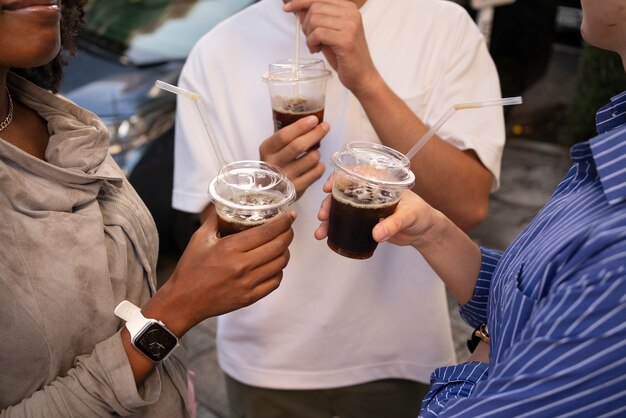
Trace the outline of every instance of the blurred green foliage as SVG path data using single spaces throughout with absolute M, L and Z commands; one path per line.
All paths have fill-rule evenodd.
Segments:
M 616 53 L 600 49 L 584 44 L 581 56 L 574 95 L 563 124 L 558 134 L 558 143 L 568 146 L 586 140 L 596 135 L 595 114 L 598 109 L 609 102 L 610 98 L 626 90 L 626 74 L 620 56 Z

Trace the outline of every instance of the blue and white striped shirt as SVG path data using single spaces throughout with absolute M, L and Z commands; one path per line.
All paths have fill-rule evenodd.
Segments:
M 626 92 L 615 97 L 597 113 L 598 136 L 571 148 L 572 166 L 545 207 L 504 253 L 482 248 L 482 267 L 472 300 L 461 308 L 461 315 L 473 327 L 487 321 L 490 334 L 490 363 L 471 362 L 435 370 L 431 378 L 432 389 L 423 401 L 422 417 L 599 417 L 626 416 Z

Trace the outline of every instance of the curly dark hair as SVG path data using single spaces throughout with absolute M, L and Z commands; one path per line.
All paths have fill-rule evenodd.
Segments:
M 76 51 L 74 39 L 84 21 L 83 20 L 84 15 L 83 8 L 88 0 L 62 0 L 61 5 L 61 49 L 58 55 L 48 64 L 38 67 L 26 69 L 21 69 L 13 68 L 14 72 L 28 79 L 41 87 L 56 93 L 59 89 L 63 74 L 63 68 L 73 57 Z

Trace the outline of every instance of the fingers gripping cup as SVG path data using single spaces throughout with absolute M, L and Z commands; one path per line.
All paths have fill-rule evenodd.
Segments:
M 209 185 L 209 194 L 216 208 L 219 233 L 223 237 L 260 225 L 285 212 L 296 196 L 295 187 L 279 167 L 260 161 L 238 161 L 224 166 Z
M 409 161 L 400 153 L 391 148 L 379 144 L 363 142 L 349 142 L 343 146 L 341 150 L 333 154 L 332 161 L 334 172 L 327 245 L 334 251 L 341 255 L 356 259 L 365 259 L 372 256 L 378 244 L 372 237 L 372 230 L 379 221 L 393 213 L 403 191 L 411 187 L 414 183 L 415 178 L 409 167 Z
M 274 130 L 276 131 L 295 122 L 300 119 L 315 114 L 319 122 L 323 122 L 326 84 L 331 72 L 326 69 L 323 60 L 303 59 L 296 65 L 292 60 L 283 60 L 270 64 L 268 72 L 262 77 L 268 84 L 273 116 Z

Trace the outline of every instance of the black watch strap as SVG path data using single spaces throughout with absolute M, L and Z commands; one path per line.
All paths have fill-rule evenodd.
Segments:
M 489 333 L 488 335 L 487 327 L 486 323 L 482 323 L 472 332 L 471 337 L 467 342 L 467 346 L 470 352 L 473 353 L 480 342 L 481 341 L 485 341 L 488 345 L 490 341 Z

